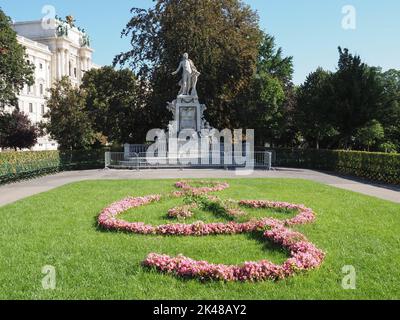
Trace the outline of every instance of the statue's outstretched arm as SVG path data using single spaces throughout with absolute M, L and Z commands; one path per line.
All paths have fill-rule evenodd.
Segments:
M 172 75 L 176 75 L 180 70 L 182 67 L 182 63 L 180 63 L 177 70 L 172 73 Z

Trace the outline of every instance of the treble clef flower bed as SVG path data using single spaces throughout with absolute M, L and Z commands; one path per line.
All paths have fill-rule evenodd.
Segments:
M 262 231 L 264 239 L 279 245 L 288 250 L 290 257 L 282 264 L 278 265 L 266 260 L 255 262 L 246 262 L 241 265 L 235 265 L 213 264 L 206 261 L 197 261 L 180 255 L 176 257 L 154 253 L 150 253 L 142 263 L 148 267 L 153 267 L 162 272 L 174 274 L 178 276 L 197 278 L 204 280 L 242 281 L 258 281 L 283 279 L 300 272 L 318 268 L 322 263 L 325 256 L 324 252 L 308 241 L 303 234 L 291 230 L 287 227 L 295 225 L 311 223 L 315 221 L 315 214 L 313 210 L 302 205 L 298 205 L 285 202 L 279 202 L 255 200 L 222 200 L 215 196 L 207 193 L 221 191 L 230 187 L 227 183 L 201 181 L 196 183 L 199 187 L 192 186 L 190 182 L 181 181 L 174 185 L 181 190 L 164 195 L 154 195 L 132 198 L 127 198 L 112 204 L 103 210 L 98 218 L 99 225 L 106 230 L 111 230 L 129 232 L 146 235 L 181 236 L 200 236 L 241 234 Z M 279 209 L 299 212 L 294 218 L 283 220 L 271 218 L 254 219 L 243 223 L 232 221 L 225 223 L 205 223 L 201 221 L 190 224 L 178 223 L 155 226 L 141 222 L 130 222 L 118 219 L 118 215 L 128 210 L 160 201 L 169 197 L 184 197 L 192 203 L 179 207 L 173 208 L 168 211 L 168 217 L 184 219 L 193 215 L 192 209 L 200 207 L 216 209 L 228 217 L 242 216 L 246 213 L 239 208 Z

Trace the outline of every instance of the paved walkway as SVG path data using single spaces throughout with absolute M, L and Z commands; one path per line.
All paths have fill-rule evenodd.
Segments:
M 395 202 L 400 203 L 400 187 L 370 184 L 360 180 L 328 174 L 310 170 L 300 169 L 291 169 L 279 168 L 272 171 L 255 171 L 249 175 L 237 175 L 234 171 L 220 170 L 192 169 L 178 170 L 174 169 L 162 170 L 146 170 L 140 171 L 118 170 L 96 170 L 82 171 L 64 172 L 53 175 L 41 177 L 33 180 L 25 181 L 7 185 L 0 186 L 0 206 L 6 205 L 27 197 L 56 188 L 69 183 L 87 180 L 144 179 L 168 179 L 197 178 L 260 178 L 293 178 L 310 180 L 336 187 L 357 192 L 368 195 Z

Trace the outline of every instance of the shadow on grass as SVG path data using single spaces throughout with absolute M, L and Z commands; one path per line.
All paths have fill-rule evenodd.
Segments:
M 176 279 L 183 282 L 193 281 L 193 280 L 205 283 L 220 282 L 225 282 L 223 281 L 216 281 L 212 279 L 200 279 L 196 277 L 183 277 L 173 273 L 160 272 L 154 267 L 145 266 L 142 260 L 137 268 L 127 269 L 125 273 L 129 276 L 137 276 L 141 271 L 145 271 L 160 275 L 160 274 L 164 275 L 172 276 Z M 199 205 L 199 208 L 212 214 L 213 216 L 226 219 L 226 222 L 233 221 L 240 223 L 246 222 L 255 218 L 248 214 L 244 217 L 228 217 L 225 210 L 219 203 L 213 202 L 204 202 Z M 264 231 L 253 231 L 241 234 L 246 236 L 248 240 L 257 241 L 265 251 L 274 252 L 289 256 L 288 250 L 264 237 Z M 122 233 L 132 236 L 141 234 L 133 233 L 127 230 L 111 230 L 101 227 L 98 222 L 98 215 L 94 219 L 93 225 L 97 232 L 106 233 L 117 235 Z M 192 236 L 178 235 L 165 235 L 162 237 L 175 238 L 179 237 L 181 238 L 186 237 L 189 242 L 191 237 L 199 238 L 201 236 L 190 235 Z M 164 219 L 169 223 L 173 221 L 179 223 L 183 223 L 186 221 L 180 221 L 167 216 Z M 279 210 L 275 213 L 292 213 L 291 211 L 285 210 Z M 217 240 L 218 235 L 207 235 L 207 237 L 213 237 Z M 246 261 L 242 261 L 237 265 L 243 265 Z M 159 235 L 141 235 L 144 236 L 161 236 Z M 146 260 L 146 257 L 142 258 Z
M 246 233 L 246 235 L 249 239 L 254 240 L 258 242 L 263 245 L 263 249 L 266 251 L 275 251 L 283 253 L 288 257 L 289 257 L 290 253 L 288 250 L 264 237 L 264 231 L 254 231 L 252 232 Z
M 125 271 L 126 276 L 135 277 L 142 272 L 149 272 L 154 275 L 160 275 L 165 276 L 172 277 L 179 281 L 184 283 L 192 281 L 197 281 L 203 283 L 223 283 L 227 282 L 222 280 L 208 279 L 209 278 L 204 279 L 193 277 L 188 276 L 184 277 L 178 275 L 174 273 L 160 272 L 154 267 L 145 266 L 143 262 L 146 258 L 144 255 L 142 262 L 141 260 L 136 267 L 128 268 Z M 262 247 L 264 251 L 277 252 L 286 256 L 289 257 L 289 251 L 267 239 L 263 235 L 265 231 L 254 231 L 250 232 L 241 234 L 246 236 L 248 240 L 257 241 Z M 94 226 L 97 232 L 106 233 L 112 234 L 117 236 L 122 233 L 132 236 L 140 235 L 142 234 L 136 234 L 128 231 L 122 230 L 108 230 L 101 227 L 98 223 L 96 217 L 94 222 Z M 167 235 L 162 237 L 171 238 L 188 238 L 188 242 L 191 238 L 200 238 L 200 236 Z M 209 235 L 206 237 L 214 237 L 218 241 L 218 235 Z M 244 260 L 236 265 L 242 265 L 246 262 Z M 142 235 L 143 237 L 150 236 L 161 236 L 159 235 Z M 240 281 L 237 283 L 245 283 L 245 281 Z M 276 280 L 268 280 L 272 282 L 276 282 Z M 262 260 L 268 260 L 267 258 Z

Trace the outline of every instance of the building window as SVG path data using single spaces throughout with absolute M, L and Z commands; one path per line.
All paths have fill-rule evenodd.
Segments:
M 70 61 L 69 64 L 69 76 L 72 76 L 72 67 Z
M 31 85 L 30 87 L 29 85 L 27 88 L 27 93 L 30 94 L 32 89 Z
M 45 107 L 42 103 L 41 108 L 41 114 L 43 115 L 45 112 Z
M 43 95 L 44 89 L 43 84 L 40 84 L 40 95 Z
M 29 112 L 32 113 L 33 113 L 33 103 L 29 103 Z
M 43 67 L 43 64 L 41 63 L 40 62 L 39 67 L 42 71 Z
M 77 68 L 74 68 L 74 77 L 77 78 Z

